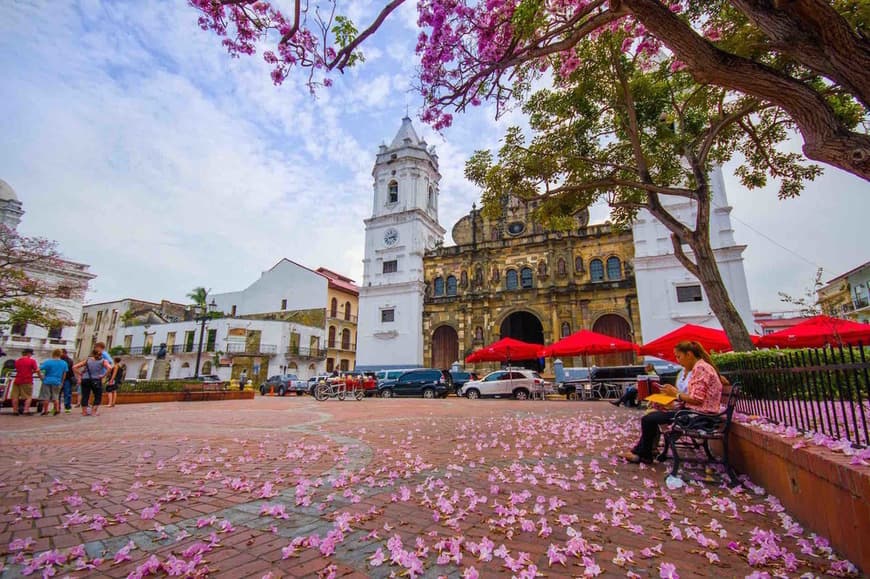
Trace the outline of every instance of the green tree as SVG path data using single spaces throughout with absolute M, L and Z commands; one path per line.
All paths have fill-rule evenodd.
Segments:
M 714 167 L 741 153 L 744 159 L 736 174 L 748 188 L 763 187 L 769 175 L 780 179 L 780 197 L 797 196 L 804 181 L 819 175 L 819 167 L 802 164 L 800 155 L 779 152 L 775 146 L 786 138 L 790 120 L 781 110 L 754 98 L 732 93 L 716 86 L 696 83 L 689 74 L 677 71 L 673 61 L 627 54 L 621 49 L 627 37 L 618 33 L 604 33 L 596 41 L 584 40 L 576 46 L 577 67 L 560 89 L 535 92 L 524 104 L 534 135 L 529 144 L 519 128 L 508 129 L 496 163 L 489 151 L 478 151 L 466 164 L 466 177 L 483 188 L 484 211 L 497 215 L 509 195 L 540 199 L 538 216 L 552 228 L 569 227 L 571 214 L 603 198 L 610 205 L 615 226 L 628 227 L 640 209 L 646 209 L 670 231 L 676 258 L 701 282 L 713 310 L 737 351 L 753 349 L 748 331 L 728 295 L 716 263 L 710 235 L 711 193 L 710 174 Z M 685 223 L 665 207 L 668 196 L 692 201 L 696 209 L 695 223 Z
M 195 287 L 187 296 L 193 303 L 195 305 L 199 307 L 204 311 L 207 309 L 207 300 L 209 291 L 205 288 L 200 286 L 201 287 Z

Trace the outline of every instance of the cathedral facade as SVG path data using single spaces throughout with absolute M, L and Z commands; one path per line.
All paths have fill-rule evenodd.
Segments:
M 589 225 L 587 211 L 577 212 L 572 230 L 558 232 L 545 230 L 533 217 L 537 202 L 512 198 L 497 219 L 487 219 L 476 209 L 456 222 L 452 232 L 454 246 L 430 249 L 423 258 L 425 289 L 423 315 L 424 365 L 437 368 L 446 368 L 478 348 L 504 337 L 510 337 L 533 343 L 548 344 L 581 329 L 589 329 L 633 342 L 640 338 L 640 319 L 633 267 L 634 249 L 632 231 L 616 231 L 609 225 Z M 632 363 L 633 354 L 616 354 L 586 361 L 602 365 Z M 563 360 L 568 366 L 576 361 Z

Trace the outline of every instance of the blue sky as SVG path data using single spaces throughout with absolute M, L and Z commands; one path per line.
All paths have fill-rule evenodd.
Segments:
M 6 0 L 0 4 L 0 111 L 0 177 L 15 188 L 26 209 L 22 232 L 57 239 L 67 258 L 90 264 L 96 275 L 89 302 L 127 297 L 182 299 L 193 286 L 202 285 L 221 292 L 242 289 L 284 256 L 314 268 L 324 266 L 360 279 L 362 271 L 363 221 L 371 212 L 371 171 L 378 145 L 393 138 L 408 104 L 413 117 L 420 101 L 411 90 L 414 74 L 414 3 L 406 4 L 364 50 L 369 61 L 312 98 L 298 77 L 274 88 L 261 57 L 229 59 L 216 37 L 197 28 L 197 13 L 182 1 Z M 783 308 L 775 292 L 801 293 L 811 282 L 817 263 L 830 278 L 869 259 L 861 233 L 870 204 L 867 183 L 832 169 L 810 186 L 799 200 L 777 201 L 774 189 L 745 192 L 725 167 L 737 241 L 747 244 L 746 269 L 754 309 Z M 440 219 L 448 231 L 480 195 L 463 177 L 464 162 L 475 149 L 496 147 L 506 127 L 521 120 L 516 112 L 496 122 L 491 106 L 455 118 L 454 127 L 439 135 L 415 120 L 416 130 L 438 149 L 442 173 Z M 379 4 L 367 1 L 348 4 L 351 17 L 359 23 L 369 20 Z M 601 206 L 592 210 L 593 221 L 606 219 L 607 210 Z

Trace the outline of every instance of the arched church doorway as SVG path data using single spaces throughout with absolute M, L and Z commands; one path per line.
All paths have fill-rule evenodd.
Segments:
M 438 369 L 449 369 L 454 362 L 457 361 L 459 354 L 459 348 L 458 335 L 455 329 L 448 325 L 444 325 L 437 328 L 433 334 L 432 339 L 432 360 L 431 367 Z
M 626 320 L 620 316 L 615 314 L 607 314 L 600 317 L 594 324 L 592 330 L 595 332 L 631 342 L 632 338 L 630 326 Z M 621 352 L 617 353 L 595 356 L 595 365 L 602 366 L 631 365 L 635 362 L 635 354 L 631 352 Z
M 543 325 L 537 316 L 527 311 L 520 311 L 511 314 L 503 320 L 500 330 L 500 337 L 504 338 L 508 337 L 529 343 L 544 344 Z M 511 366 L 524 367 L 540 371 L 542 368 L 538 361 L 534 360 L 526 361 L 511 361 Z

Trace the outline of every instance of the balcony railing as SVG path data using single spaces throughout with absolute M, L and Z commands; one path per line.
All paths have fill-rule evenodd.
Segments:
M 24 348 L 28 347 L 37 350 L 52 350 L 56 348 L 70 348 L 74 347 L 74 341 L 55 338 L 40 338 L 15 335 L 10 336 L 0 336 L 0 343 L 10 348 Z
M 196 353 L 198 349 L 198 343 L 192 344 L 178 344 L 166 347 L 166 354 Z M 154 345 L 150 346 L 141 346 L 126 348 L 128 355 L 156 355 L 160 350 L 160 345 Z M 202 352 L 215 352 L 215 346 L 204 343 Z
M 226 351 L 229 354 L 265 355 L 276 354 L 277 352 L 277 346 L 269 344 L 252 345 L 237 343 L 228 343 Z
M 320 359 L 325 358 L 327 354 L 327 350 L 322 348 L 314 348 L 294 346 L 290 346 L 286 353 L 286 358 L 313 359 Z
M 358 316 L 352 315 L 346 315 L 342 312 L 328 312 L 327 317 L 331 320 L 345 321 L 356 324 L 358 321 Z

